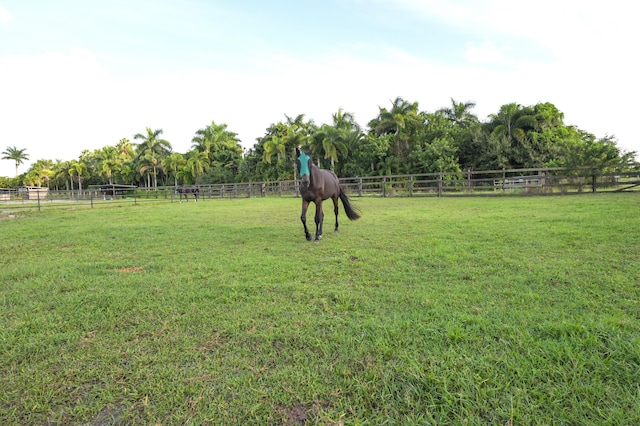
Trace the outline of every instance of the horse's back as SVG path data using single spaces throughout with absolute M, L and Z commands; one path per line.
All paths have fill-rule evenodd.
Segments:
M 337 176 L 333 171 L 324 169 L 319 169 L 323 176 L 323 199 L 334 198 L 339 197 L 340 189 L 339 180 Z
M 196 186 L 181 186 L 183 187 L 179 187 L 178 190 L 181 193 L 194 193 L 198 192 L 198 187 Z

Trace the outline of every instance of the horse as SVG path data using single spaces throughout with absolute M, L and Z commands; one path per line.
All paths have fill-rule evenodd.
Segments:
M 185 198 L 188 203 L 188 194 L 193 194 L 194 198 L 197 203 L 199 195 L 199 190 L 198 186 L 180 186 L 182 187 L 177 187 L 176 189 L 180 196 L 180 201 L 181 203 L 183 194 Z
M 312 236 L 308 229 L 306 222 L 306 213 L 310 203 L 312 202 L 316 205 L 315 220 L 316 228 L 315 239 L 316 243 L 322 238 L 324 213 L 322 207 L 323 201 L 331 198 L 334 204 L 335 222 L 334 232 L 337 233 L 339 228 L 338 217 L 338 199 L 341 200 L 347 217 L 351 220 L 356 220 L 361 217 L 359 213 L 352 205 L 348 197 L 340 185 L 337 176 L 331 171 L 318 168 L 314 163 L 309 153 L 303 152 L 296 148 L 297 159 L 296 162 L 300 171 L 301 180 L 300 183 L 300 191 L 302 199 L 302 207 L 301 220 L 304 227 L 305 236 L 308 241 L 311 241 Z

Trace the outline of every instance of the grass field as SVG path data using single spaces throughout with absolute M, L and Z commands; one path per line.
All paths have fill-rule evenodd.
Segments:
M 640 196 L 633 194 L 599 194 L 567 197 L 354 199 L 364 217 L 350 223 L 342 212 L 340 234 L 332 234 L 332 215 L 327 213 L 324 239 L 318 244 L 305 241 L 300 220 L 300 200 L 291 198 L 248 199 L 35 212 L 0 222 L 0 425 L 218 424 L 568 424 L 640 425 Z

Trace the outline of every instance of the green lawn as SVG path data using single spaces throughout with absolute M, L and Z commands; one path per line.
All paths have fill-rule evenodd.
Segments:
M 341 213 L 340 234 L 333 234 L 332 208 L 326 208 L 325 236 L 319 244 L 305 241 L 301 223 L 299 198 L 248 199 L 48 211 L 0 221 L 0 421 L 1 425 L 36 424 L 306 424 L 640 424 L 640 197 L 636 194 L 600 194 L 558 197 L 353 199 L 364 217 L 352 223 Z

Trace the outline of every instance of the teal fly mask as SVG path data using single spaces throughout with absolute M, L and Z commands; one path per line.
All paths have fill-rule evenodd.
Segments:
M 300 163 L 300 176 L 310 175 L 309 164 L 310 156 L 303 152 L 301 152 L 298 158 L 298 160 Z

